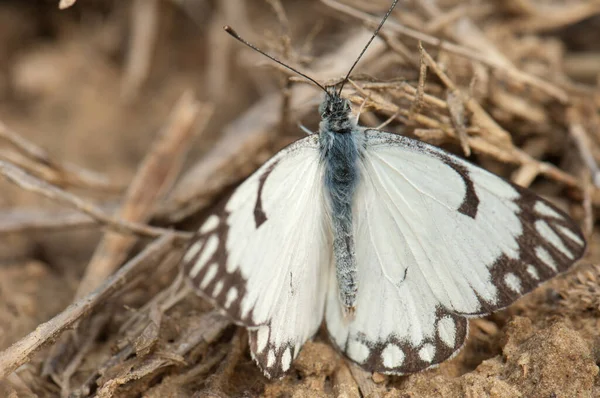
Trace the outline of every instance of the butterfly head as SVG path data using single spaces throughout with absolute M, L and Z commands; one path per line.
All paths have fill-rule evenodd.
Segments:
M 354 125 L 350 117 L 351 109 L 350 102 L 346 99 L 340 96 L 334 87 L 328 87 L 324 98 L 319 107 L 319 112 L 322 120 L 320 127 L 321 131 L 326 130 L 338 133 L 343 133 L 351 131 Z

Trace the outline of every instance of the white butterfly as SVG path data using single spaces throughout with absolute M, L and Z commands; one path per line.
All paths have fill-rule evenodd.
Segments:
M 424 370 L 449 358 L 465 343 L 469 317 L 486 315 L 507 305 L 572 265 L 584 253 L 585 241 L 577 225 L 563 212 L 525 188 L 521 188 L 436 147 L 403 136 L 358 126 L 350 114 L 350 103 L 330 87 L 320 108 L 322 119 L 318 133 L 299 140 L 278 153 L 238 187 L 218 213 L 207 217 L 183 259 L 185 268 L 197 291 L 227 313 L 234 321 L 248 329 L 252 356 L 267 377 L 280 377 L 288 370 L 304 343 L 316 333 L 324 318 L 332 342 L 349 358 L 370 371 L 400 375 Z

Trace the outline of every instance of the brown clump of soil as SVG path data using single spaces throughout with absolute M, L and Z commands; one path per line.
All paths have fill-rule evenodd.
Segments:
M 70 8 L 58 10 L 58 1 L 14 1 L 0 3 L 0 171 L 7 179 L 1 182 L 0 209 L 0 349 L 0 396 L 145 397 L 229 396 L 304 397 L 600 397 L 600 271 L 594 212 L 599 202 L 597 159 L 600 155 L 599 41 L 600 11 L 595 1 L 413 1 L 398 6 L 378 39 L 366 54 L 345 90 L 366 126 L 379 126 L 439 145 L 550 199 L 579 221 L 588 238 L 588 253 L 571 271 L 552 280 L 508 308 L 483 319 L 471 320 L 469 339 L 460 354 L 437 368 L 402 378 L 368 373 L 346 360 L 328 343 L 325 330 L 305 345 L 289 373 L 281 380 L 267 380 L 250 359 L 246 332 L 225 320 L 206 302 L 191 293 L 177 271 L 183 243 L 190 235 L 163 236 L 165 229 L 193 230 L 244 178 L 284 145 L 302 136 L 297 121 L 316 131 L 319 93 L 231 39 L 221 28 L 231 24 L 241 35 L 322 82 L 337 82 L 345 74 L 390 2 L 324 1 L 287 2 L 254 0 L 238 3 L 202 0 L 194 2 L 79 0 Z

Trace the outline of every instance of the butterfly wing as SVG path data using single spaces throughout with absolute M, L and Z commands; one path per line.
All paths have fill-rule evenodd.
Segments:
M 400 136 L 375 130 L 366 130 L 366 149 L 360 165 L 361 179 L 355 196 L 354 221 L 359 286 L 354 320 L 343 319 L 335 281 L 331 276 L 326 313 L 328 330 L 334 343 L 353 360 L 370 370 L 384 373 L 401 374 L 416 372 L 446 360 L 462 346 L 467 334 L 467 317 L 487 314 L 508 305 L 543 282 L 565 270 L 584 253 L 585 243 L 578 226 L 560 210 L 528 190 L 513 185 L 486 171 L 425 143 Z
M 251 354 L 268 377 L 277 377 L 287 370 L 303 344 L 316 333 L 323 317 L 329 265 L 331 260 L 331 233 L 326 222 L 322 185 L 323 178 L 318 149 L 318 136 L 314 135 L 298 141 L 278 153 L 236 189 L 219 214 L 209 216 L 199 230 L 197 239 L 189 248 L 184 258 L 184 266 L 196 289 L 239 324 L 249 328 Z

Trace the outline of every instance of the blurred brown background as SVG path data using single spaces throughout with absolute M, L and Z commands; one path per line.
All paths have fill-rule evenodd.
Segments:
M 549 397 L 600 396 L 598 373 L 600 294 L 593 232 L 600 180 L 595 160 L 600 156 L 599 80 L 600 62 L 600 5 L 599 1 L 483 0 L 401 0 L 382 34 L 358 67 L 345 91 L 365 125 L 387 124 L 386 128 L 437 144 L 552 199 L 581 222 L 590 239 L 590 254 L 573 273 L 556 280 L 502 313 L 474 323 L 468 345 L 458 358 L 433 371 L 404 378 L 371 377 L 343 364 L 321 335 L 305 349 L 290 377 L 269 384 L 253 366 L 246 349 L 244 332 L 220 323 L 218 333 L 197 351 L 170 351 L 186 329 L 211 309 L 196 297 L 179 298 L 171 306 L 143 307 L 148 302 L 164 303 L 161 291 L 171 294 L 182 286 L 172 283 L 177 274 L 176 263 L 150 270 L 104 304 L 92 307 L 99 326 L 83 325 L 95 334 L 75 333 L 48 344 L 2 386 L 2 396 L 154 396 L 282 396 L 440 396 Z M 321 1 L 79 0 L 70 8 L 59 11 L 57 1 L 0 1 L 0 121 L 3 125 L 0 160 L 12 163 L 110 213 L 121 206 L 121 219 L 187 230 L 248 174 L 282 146 L 303 135 L 297 124 L 316 130 L 320 92 L 229 37 L 221 28 L 226 23 L 248 40 L 326 84 L 338 82 L 359 53 L 374 25 L 391 3 L 386 0 L 345 2 L 354 16 Z M 82 281 L 102 256 L 111 258 L 100 265 L 108 275 L 144 247 L 148 239 L 126 241 L 110 235 L 68 207 L 2 180 L 0 187 L 0 346 L 3 350 L 103 282 L 103 277 L 82 288 Z M 123 331 L 133 309 L 141 309 L 136 320 L 140 336 L 150 324 L 157 326 L 144 350 L 131 348 L 137 337 Z M 155 143 L 181 129 L 183 139 L 160 164 Z M 50 161 L 30 156 L 13 143 L 15 135 L 44 150 Z M 123 378 L 146 363 L 173 354 L 171 359 L 131 379 Z M 423 61 L 418 40 L 435 62 L 419 85 Z M 69 347 L 67 355 L 51 347 Z

